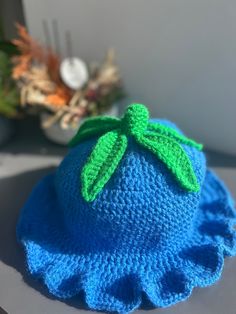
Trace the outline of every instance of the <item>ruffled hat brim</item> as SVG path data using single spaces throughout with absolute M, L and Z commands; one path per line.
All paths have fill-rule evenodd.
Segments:
M 60 298 L 65 299 L 77 295 L 83 290 L 85 301 L 90 308 L 97 310 L 102 310 L 126 313 L 138 308 L 142 302 L 142 297 L 144 293 L 155 307 L 166 307 L 186 299 L 191 293 L 194 287 L 204 287 L 212 284 L 220 278 L 224 262 L 224 257 L 236 255 L 236 239 L 234 228 L 236 221 L 236 216 L 232 199 L 223 183 L 208 169 L 202 190 L 200 205 L 188 243 L 179 252 L 169 252 L 162 255 L 151 252 L 147 253 L 117 252 L 113 253 L 101 252 L 90 254 L 81 251 L 79 243 L 70 238 L 63 224 L 63 218 L 59 214 L 56 194 L 54 188 L 54 175 L 50 175 L 45 178 L 36 186 L 22 211 L 17 228 L 17 239 L 23 244 L 26 253 L 29 272 L 38 277 L 42 278 L 50 293 Z

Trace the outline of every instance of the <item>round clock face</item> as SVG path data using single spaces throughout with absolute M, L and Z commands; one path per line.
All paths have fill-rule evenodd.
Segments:
M 88 80 L 88 71 L 85 62 L 78 58 L 74 57 L 72 58 L 67 58 L 62 61 L 60 67 L 60 71 L 61 77 L 64 83 L 70 88 L 76 90 L 81 88 Z

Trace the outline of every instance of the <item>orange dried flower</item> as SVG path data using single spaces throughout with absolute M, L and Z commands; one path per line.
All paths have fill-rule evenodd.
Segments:
M 25 27 L 17 23 L 16 25 L 19 38 L 17 39 L 13 39 L 11 43 L 15 44 L 20 52 L 20 55 L 16 56 L 12 59 L 14 65 L 13 74 L 13 79 L 18 79 L 25 74 L 23 73 L 29 70 L 34 60 L 40 64 L 45 64 L 48 70 L 49 75 L 54 82 L 55 83 L 60 83 L 60 78 L 59 71 L 60 61 L 59 57 L 53 52 L 49 49 L 42 46 L 35 40 L 30 36 Z
M 70 98 L 70 97 L 64 88 L 57 87 L 54 93 L 52 94 L 47 95 L 45 98 L 45 104 L 46 102 L 49 106 L 56 107 L 61 107 L 67 105 Z

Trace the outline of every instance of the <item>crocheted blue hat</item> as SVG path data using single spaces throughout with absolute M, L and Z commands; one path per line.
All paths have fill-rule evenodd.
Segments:
M 127 108 L 123 118 L 99 117 L 86 120 L 70 143 L 71 149 L 56 171 L 42 180 L 34 189 L 23 209 L 17 228 L 17 237 L 25 248 L 29 272 L 42 279 L 52 294 L 63 299 L 83 293 L 86 304 L 92 309 L 127 313 L 139 307 L 144 296 L 156 307 L 166 307 L 186 299 L 191 293 L 194 287 L 203 287 L 213 284 L 221 275 L 225 256 L 236 255 L 236 239 L 233 227 L 236 222 L 236 217 L 231 196 L 222 182 L 206 166 L 204 155 L 201 151 L 202 146 L 187 138 L 170 122 L 159 120 L 149 120 L 148 111 L 144 105 L 134 104 Z

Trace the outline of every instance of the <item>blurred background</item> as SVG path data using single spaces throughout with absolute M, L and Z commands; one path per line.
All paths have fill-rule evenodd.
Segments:
M 203 143 L 207 149 L 227 154 L 232 156 L 236 155 L 236 90 L 235 86 L 236 78 L 236 42 L 235 38 L 236 16 L 236 3 L 232 0 L 197 0 L 157 0 L 128 0 L 113 1 L 107 0 L 40 0 L 11 0 L 5 1 L 1 0 L 1 18 L 5 39 L 11 39 L 19 37 L 15 26 L 15 22 L 25 25 L 32 39 L 56 53 L 61 62 L 66 59 L 78 58 L 87 65 L 97 61 L 100 67 L 108 50 L 112 47 L 115 52 L 115 60 L 122 83 L 122 89 L 127 97 L 112 97 L 101 111 L 99 107 L 93 114 L 100 113 L 118 114 L 116 108 L 111 110 L 111 102 L 119 104 L 118 109 L 131 102 L 138 102 L 145 103 L 150 109 L 154 117 L 171 119 L 190 136 Z M 67 128 L 79 123 L 79 119 L 67 122 Z M 67 130 L 65 141 L 74 133 Z M 76 90 L 76 85 L 66 102 L 68 102 Z M 18 76 L 16 81 L 18 88 L 22 86 Z M 29 101 L 25 98 L 23 106 L 27 106 Z M 44 133 L 56 132 L 47 129 Z M 66 75 L 75 75 L 67 71 Z M 55 123 L 49 125 L 55 129 Z M 47 107 L 47 115 L 51 109 Z M 48 123 L 43 120 L 44 126 Z M 84 116 L 91 114 L 87 112 Z
M 202 141 L 210 148 L 230 153 L 236 154 L 236 90 L 235 86 L 236 78 L 236 41 L 235 36 L 236 22 L 236 2 L 231 0 L 195 0 L 148 0 L 122 0 L 118 1 L 102 0 L 73 0 L 63 1 L 51 0 L 47 1 L 25 0 L 24 5 L 27 25 L 34 36 L 43 40 L 42 18 L 52 19 L 57 18 L 60 24 L 60 33 L 62 37 L 66 29 L 70 29 L 73 38 L 75 54 L 89 61 L 102 57 L 107 47 L 113 46 L 116 51 L 119 64 L 131 101 L 143 102 L 149 106 L 154 116 L 166 117 L 173 120 L 178 124 L 190 135 Z

